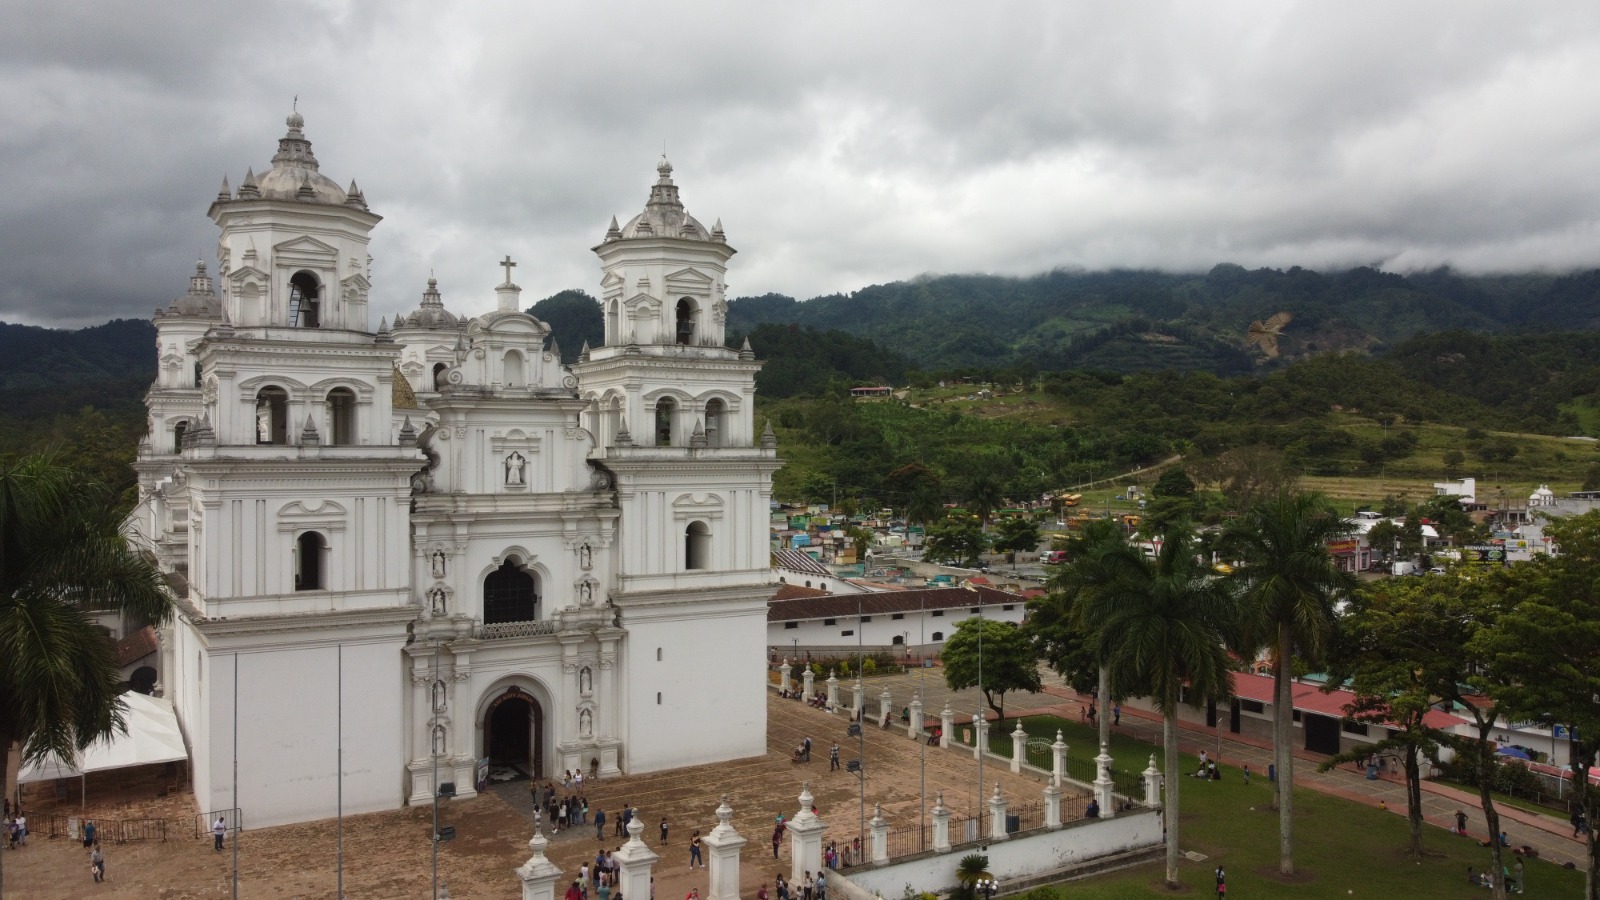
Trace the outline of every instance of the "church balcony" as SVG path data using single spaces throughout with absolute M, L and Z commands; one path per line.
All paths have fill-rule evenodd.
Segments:
M 555 634 L 558 629 L 557 622 L 553 620 L 535 620 L 518 622 L 505 622 L 483 625 L 475 636 L 479 639 L 490 640 L 513 638 L 522 638 Z

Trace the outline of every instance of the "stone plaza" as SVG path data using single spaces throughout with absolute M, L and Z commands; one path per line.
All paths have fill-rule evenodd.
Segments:
M 896 714 L 887 730 L 871 723 L 877 702 L 867 701 L 868 723 L 860 737 L 847 737 L 848 718 L 773 695 L 768 698 L 767 754 L 729 762 L 589 782 L 585 791 L 592 810 L 605 809 L 609 820 L 599 841 L 592 825 L 556 831 L 542 827 L 548 863 L 561 871 L 554 883 L 557 896 L 601 846 L 616 851 L 623 843 L 611 824 L 624 804 L 637 810 L 644 842 L 653 854 L 657 898 L 683 897 L 692 887 L 709 899 L 713 894 L 710 869 L 689 869 L 689 842 L 697 830 L 705 840 L 718 823 L 717 809 L 726 796 L 730 826 L 744 839 L 738 876 L 738 896 L 754 896 L 758 887 L 794 870 L 793 827 L 773 857 L 772 835 L 778 815 L 793 823 L 802 791 L 810 789 L 821 827 L 813 846 L 847 845 L 859 836 L 869 857 L 873 851 L 873 819 L 881 814 L 880 847 L 888 856 L 914 858 L 940 837 L 922 815 L 940 796 L 951 814 L 950 842 L 959 845 L 982 799 L 992 802 L 996 787 L 1009 809 L 1039 808 L 1051 779 L 1040 772 L 1013 772 L 1006 758 L 988 755 L 980 793 L 978 764 L 970 747 L 941 748 L 910 737 Z M 438 875 L 453 899 L 515 897 L 523 887 L 515 870 L 529 861 L 533 823 L 526 781 L 498 785 L 472 799 L 442 803 L 439 821 L 456 827 L 456 838 L 439 846 Z M 431 807 L 425 805 L 346 818 L 343 827 L 343 888 L 350 897 L 426 897 L 432 884 Z M 138 841 L 107 847 L 108 879 L 92 892 L 111 897 L 205 898 L 231 895 L 232 853 L 213 853 L 208 836 L 182 832 L 165 841 Z M 244 831 L 239 848 L 240 897 L 337 897 L 339 848 L 335 820 Z M 7 885 L 21 897 L 83 897 L 91 887 L 77 842 L 37 834 L 29 849 L 6 855 Z M 157 815 L 194 819 L 190 794 L 141 801 L 123 794 L 121 808 L 94 799 L 86 813 L 102 820 Z M 1066 782 L 1060 790 L 1064 820 L 1080 819 L 1091 788 Z M 868 680 L 870 689 L 900 688 L 901 704 L 909 703 L 917 675 Z M 865 743 L 865 784 L 842 763 L 855 758 L 859 743 Z M 814 741 L 811 762 L 793 763 L 792 750 L 807 736 Z M 35 814 L 77 814 L 75 802 L 50 811 L 46 801 L 35 800 Z M 842 766 L 831 772 L 827 753 L 838 742 Z M 941 862 L 953 871 L 960 846 Z M 930 675 L 925 684 L 943 691 L 942 680 Z M 661 842 L 660 822 L 668 821 L 668 839 Z M 969 696 L 951 698 L 970 711 Z M 871 870 L 871 864 L 842 872 Z

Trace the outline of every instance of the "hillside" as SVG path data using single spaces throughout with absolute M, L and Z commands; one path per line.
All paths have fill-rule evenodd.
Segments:
M 1124 372 L 1181 369 L 1237 375 L 1335 349 L 1378 352 L 1417 335 L 1454 330 L 1496 333 L 1554 328 L 1579 329 L 1600 326 L 1600 270 L 1570 275 L 1465 276 L 1446 270 L 1403 276 L 1363 267 L 1329 275 L 1300 268 L 1247 270 L 1223 263 L 1202 276 L 1145 271 L 1053 272 L 1027 278 L 974 275 L 928 277 L 863 288 L 850 294 L 817 297 L 803 303 L 779 294 L 740 298 L 730 302 L 729 329 L 747 331 L 761 324 L 790 324 L 838 330 L 869 339 L 906 356 L 925 369 L 991 368 L 1030 363 L 1040 370 L 1101 369 Z M 1279 342 L 1281 354 L 1276 362 L 1246 348 L 1243 339 L 1249 323 L 1283 311 L 1294 316 Z

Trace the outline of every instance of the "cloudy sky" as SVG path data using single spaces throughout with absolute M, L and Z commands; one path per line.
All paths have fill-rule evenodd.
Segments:
M 1470 271 L 1562 270 L 1600 266 L 1600 3 L 960 3 L 424 2 L 420 0 L 138 3 L 0 0 L 0 319 L 75 326 L 149 313 L 182 292 L 195 257 L 214 262 L 215 230 L 204 214 L 222 179 L 267 166 L 295 94 L 323 171 L 342 184 L 356 178 L 381 222 L 374 236 L 374 316 L 414 308 L 431 269 L 453 310 L 492 309 L 497 258 L 511 254 L 528 302 L 570 286 L 596 291 L 598 243 L 612 214 L 624 221 L 641 208 L 664 144 L 689 211 L 708 223 L 720 217 L 739 254 L 729 278 L 734 295 L 780 292 L 803 298 L 933 272 L 1031 273 L 1058 267 L 1145 267 L 1201 272 L 1217 262 L 1322 268 L 1375 263 L 1400 272 L 1446 264 Z

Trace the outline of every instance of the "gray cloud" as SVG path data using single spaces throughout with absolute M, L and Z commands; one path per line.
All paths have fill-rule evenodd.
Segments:
M 190 1 L 125 7 L 57 2 L 5 2 L 0 45 L 0 272 L 0 318 L 65 326 L 146 314 L 182 291 L 192 258 L 213 256 L 214 230 L 203 214 L 221 179 L 266 166 L 295 93 L 324 171 L 342 183 L 356 178 L 383 221 L 374 236 L 376 316 L 412 308 L 431 270 L 458 311 L 492 307 L 497 258 L 511 253 L 529 302 L 566 287 L 594 288 L 598 270 L 590 251 L 613 214 L 625 219 L 641 207 L 664 141 L 690 211 L 708 221 L 721 217 L 739 254 L 730 277 L 736 293 L 782 292 L 804 297 L 933 272 L 984 271 L 1023 274 L 1060 266 L 1204 269 L 1217 262 L 1324 267 L 1377 263 L 1404 270 L 1447 264 L 1475 272 L 1600 266 L 1600 189 L 1592 159 L 1600 132 L 1600 7 L 1575 2 L 1531 5 L 920 3 L 735 4 L 311 2 L 240 5 Z

